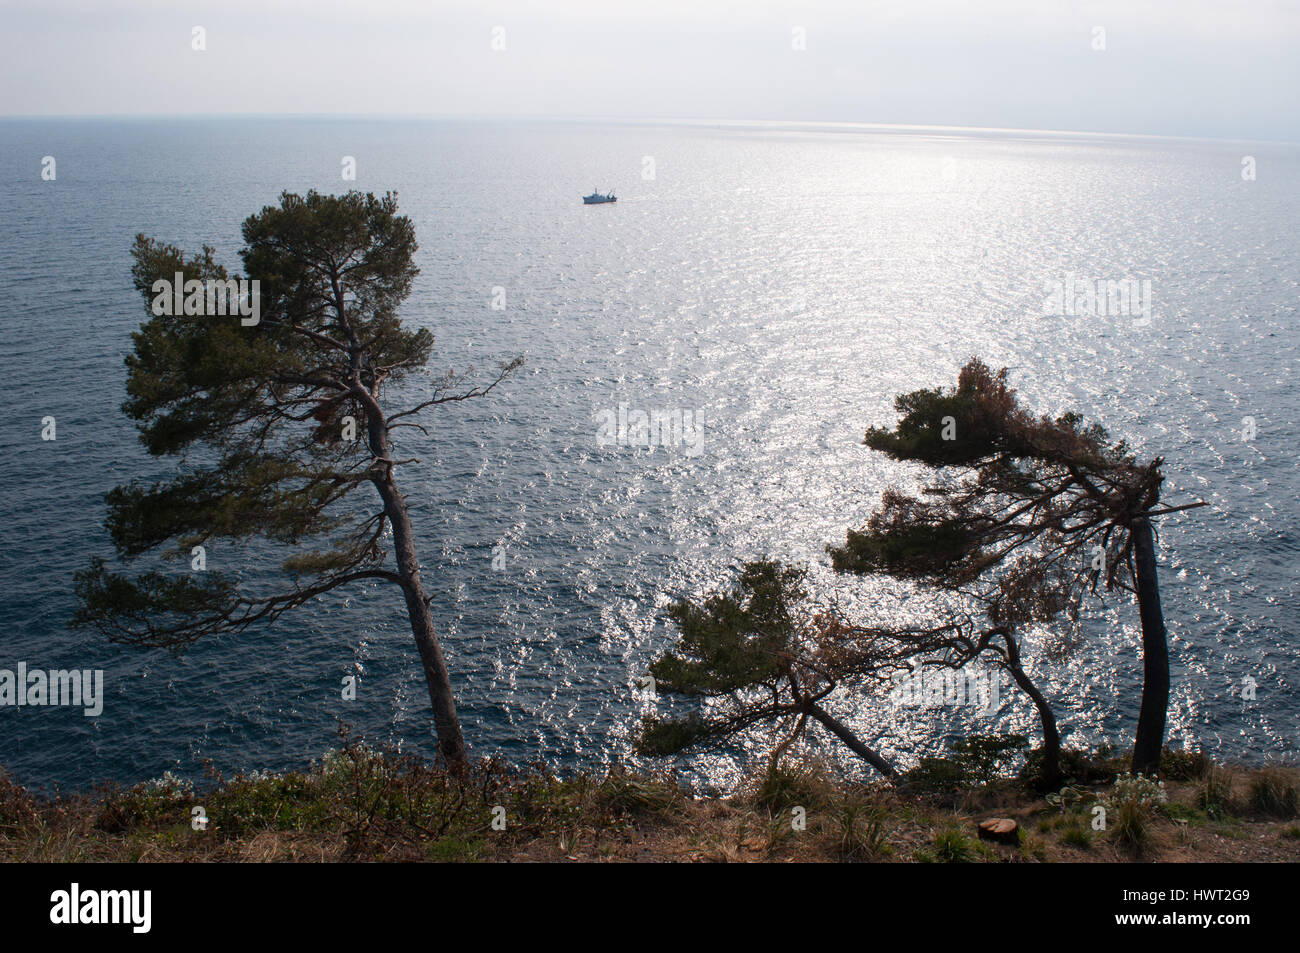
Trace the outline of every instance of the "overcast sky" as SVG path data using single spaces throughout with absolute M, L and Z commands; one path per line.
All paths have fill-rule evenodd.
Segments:
M 539 0 L 531 2 L 448 0 L 0 0 L 0 115 L 300 113 L 804 120 L 1098 131 L 1300 141 L 1300 0 L 1070 0 L 828 0 L 794 3 L 733 0 Z M 203 27 L 206 50 L 194 50 L 193 28 Z

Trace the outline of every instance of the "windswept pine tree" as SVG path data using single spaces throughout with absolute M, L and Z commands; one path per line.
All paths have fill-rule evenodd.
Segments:
M 244 278 L 260 285 L 260 321 L 202 306 L 171 308 L 160 297 L 179 272 L 187 283 L 228 280 L 209 247 L 188 259 L 179 248 L 137 236 L 132 277 L 152 315 L 133 336 L 123 410 L 135 422 L 148 453 L 177 461 L 175 475 L 158 483 L 122 485 L 108 493 L 106 526 L 123 565 L 151 554 L 188 560 L 196 547 L 261 538 L 285 550 L 280 574 L 243 573 L 244 566 L 169 573 L 156 568 L 131 575 L 111 570 L 100 557 L 76 577 L 80 605 L 73 624 L 95 627 L 116 642 L 177 650 L 209 635 L 263 626 L 320 595 L 361 580 L 380 580 L 400 586 L 428 685 L 441 756 L 454 767 L 467 761 L 448 670 L 424 588 L 410 516 L 397 477 L 399 467 L 416 461 L 399 455 L 395 433 L 405 426 L 426 432 L 417 415 L 431 406 L 486 395 L 522 362 L 515 358 L 480 387 L 443 375 L 399 408 L 389 402 L 394 385 L 424 371 L 434 342 L 431 331 L 404 327 L 396 314 L 417 275 L 415 228 L 398 212 L 395 195 L 287 193 L 242 224 Z
M 771 755 L 773 765 L 813 719 L 886 777 L 896 776 L 894 766 L 821 705 L 843 680 L 879 678 L 901 665 L 892 655 L 893 643 L 886 637 L 870 639 L 865 630 L 848 631 L 828 614 L 812 611 L 806 601 L 803 571 L 771 560 L 746 563 L 731 590 L 714 593 L 701 601 L 679 600 L 668 612 L 682 634 L 678 646 L 655 661 L 649 669 L 657 691 L 699 701 L 699 707 L 680 717 L 648 717 L 643 723 L 637 747 L 642 754 L 662 755 L 719 745 L 763 724 L 779 726 L 786 736 Z
M 775 725 L 785 735 L 771 754 L 772 765 L 806 731 L 810 720 L 818 723 L 887 778 L 898 776 L 895 767 L 821 704 L 842 686 L 854 693 L 874 694 L 897 675 L 944 669 L 961 670 L 977 659 L 1004 671 L 1032 698 L 1042 720 L 1045 752 L 1043 775 L 1049 786 L 1059 778 L 1059 736 L 1051 706 L 1026 671 L 1013 627 L 1005 624 L 982 628 L 971 614 L 952 610 L 912 624 L 863 624 L 847 619 L 837 607 L 813 607 L 804 588 L 805 571 L 768 560 L 746 563 L 731 590 L 716 593 L 700 601 L 680 600 L 668 612 L 682 634 L 679 643 L 650 667 L 657 691 L 697 700 L 700 706 L 682 716 L 645 718 L 637 746 L 642 754 L 667 755 L 690 749 L 717 746 L 763 724 Z
M 940 613 L 938 620 L 909 626 L 878 627 L 857 625 L 836 614 L 830 618 L 835 640 L 852 653 L 860 652 L 860 645 L 891 645 L 890 655 L 911 672 L 939 669 L 964 670 L 974 662 L 991 663 L 996 670 L 1007 673 L 1015 684 L 1029 696 L 1038 714 L 1043 736 L 1043 756 L 1040 782 L 1046 788 L 1057 789 L 1060 781 L 1060 738 L 1054 712 L 1048 699 L 1030 675 L 1026 666 L 1018 633 L 1019 623 L 1049 618 L 1028 605 L 1020 605 L 1014 619 L 1004 611 L 1001 623 L 983 626 L 980 619 L 970 613 L 950 608 Z
M 1152 773 L 1158 769 L 1164 735 L 1170 681 L 1167 641 L 1157 581 L 1152 518 L 1203 504 L 1160 508 L 1162 457 L 1139 463 L 1123 441 L 1112 442 L 1105 430 L 1073 413 L 1036 417 L 1021 407 L 1002 370 L 995 374 L 976 358 L 961 369 L 956 388 L 918 390 L 895 399 L 900 419 L 893 429 L 870 428 L 865 444 L 898 460 L 921 462 L 940 476 L 917 497 L 889 490 L 863 530 L 849 530 L 844 546 L 831 549 L 833 567 L 842 572 L 883 574 L 916 581 L 973 598 L 986 615 L 989 627 L 971 646 L 1011 645 L 1018 625 L 1077 615 L 1084 593 L 1117 588 L 1133 592 L 1139 605 L 1144 665 L 1143 691 L 1132 761 L 1133 770 Z

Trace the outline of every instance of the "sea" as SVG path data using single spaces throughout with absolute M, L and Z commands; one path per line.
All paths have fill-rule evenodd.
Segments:
M 121 408 L 131 335 L 149 315 L 130 282 L 130 246 L 139 232 L 193 251 L 206 244 L 237 271 L 241 221 L 288 192 L 392 191 L 417 230 L 419 275 L 400 317 L 437 335 L 430 369 L 391 392 L 394 405 L 418 402 L 449 369 L 481 382 L 518 354 L 525 366 L 485 398 L 430 408 L 401 438 L 399 476 L 413 515 L 423 569 L 471 752 L 567 773 L 630 764 L 670 768 L 699 790 L 734 790 L 776 737 L 765 728 L 720 750 L 654 762 L 632 752 L 642 716 L 687 710 L 640 679 L 676 636 L 667 607 L 728 585 L 742 562 L 767 556 L 807 566 L 810 598 L 869 620 L 887 615 L 926 618 L 931 601 L 887 583 L 832 574 L 825 550 L 867 519 L 885 489 L 917 490 L 926 474 L 865 448 L 864 430 L 893 421 L 895 394 L 949 384 L 972 355 L 1000 369 L 1034 412 L 1078 411 L 1165 468 L 1165 504 L 1208 503 L 1159 520 L 1158 570 L 1173 660 L 1168 743 L 1251 764 L 1292 758 L 1300 741 L 1300 462 L 1300 325 L 1300 145 L 856 125 L 251 117 L 0 120 L 0 497 L 0 668 L 102 670 L 103 708 L 0 706 L 0 767 L 32 789 L 75 791 L 160 777 L 304 769 L 347 736 L 429 757 L 435 752 L 427 692 L 400 596 L 378 581 L 334 592 L 269 625 L 200 642 L 180 654 L 115 645 L 94 631 L 71 628 L 74 573 L 113 550 L 103 525 L 109 489 L 174 474 L 178 461 L 149 457 Z M 1116 591 L 1090 601 L 1078 631 L 1034 630 L 1024 636 L 1032 673 L 1054 705 L 1066 745 L 1132 744 L 1141 686 L 1139 622 L 1132 596 Z M 1038 733 L 1032 706 L 1008 685 L 995 706 L 905 704 L 878 687 L 843 686 L 825 705 L 903 768 L 969 734 Z M 213 543 L 206 566 L 265 583 L 283 550 Z M 658 441 L 609 440 L 611 419 L 641 413 L 669 423 Z M 872 771 L 815 726 L 805 744 L 851 777 Z M 1058 289 L 1132 289 L 1119 308 L 1074 307 Z M 615 190 L 617 203 L 584 206 L 591 190 Z

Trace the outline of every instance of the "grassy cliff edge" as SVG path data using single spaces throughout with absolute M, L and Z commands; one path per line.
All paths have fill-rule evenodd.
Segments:
M 797 761 L 757 775 L 731 797 L 691 797 L 666 773 L 636 773 L 615 768 L 601 778 L 587 773 L 561 779 L 540 769 L 517 770 L 487 761 L 458 776 L 406 756 L 350 743 L 304 772 L 213 777 L 201 787 L 171 777 L 82 795 L 43 797 L 31 794 L 0 773 L 0 861 L 191 861 L 554 861 L 941 862 L 1294 861 L 1300 859 L 1300 770 L 1288 767 L 1225 767 L 1193 752 L 1165 752 L 1160 779 L 1131 778 L 1112 751 L 1070 752 L 1066 787 L 1046 795 L 1034 791 L 1033 756 L 1017 778 L 980 776 L 969 761 L 931 757 L 896 784 L 841 782 L 816 760 Z M 978 824 L 993 817 L 1016 821 L 1016 830 L 998 840 L 981 838 Z

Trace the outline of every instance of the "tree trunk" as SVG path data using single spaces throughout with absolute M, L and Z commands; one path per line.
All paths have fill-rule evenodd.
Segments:
M 350 393 L 365 411 L 367 443 L 373 455 L 370 476 L 384 503 L 386 515 L 392 527 L 396 558 L 413 634 L 421 657 L 432 707 L 439 751 L 449 768 L 459 772 L 468 765 L 468 757 L 447 667 L 435 629 L 422 583 L 407 504 L 393 477 L 394 464 L 391 458 L 388 420 L 377 400 L 377 390 L 366 386 L 361 378 L 366 350 L 349 321 L 341 274 L 331 261 L 330 279 L 333 303 L 339 326 L 348 339 Z
M 1006 646 L 1006 659 L 1004 665 L 1016 683 L 1031 699 L 1037 710 L 1042 728 L 1044 758 L 1042 774 L 1042 784 L 1046 790 L 1058 790 L 1061 783 L 1060 760 L 1060 738 L 1054 714 L 1046 698 L 1025 671 L 1022 664 L 1019 643 L 1014 633 L 1010 628 L 1003 626 L 986 635 L 985 640 L 995 633 L 1001 635 Z
M 1132 762 L 1132 771 L 1151 775 L 1158 772 L 1163 744 L 1170 684 L 1167 640 L 1158 587 L 1153 535 L 1149 521 L 1142 517 L 1131 526 L 1136 567 L 1136 584 L 1142 630 L 1144 675 L 1143 689 Z
M 449 767 L 461 770 L 467 763 L 467 754 L 462 731 L 456 709 L 449 674 L 422 585 L 409 515 L 404 498 L 390 478 L 378 484 L 392 527 L 398 566 L 413 633 L 421 657 L 432 706 L 439 750 Z
M 467 765 L 468 757 L 447 667 L 435 629 L 422 582 L 406 500 L 393 479 L 386 419 L 376 400 L 361 384 L 358 372 L 354 369 L 354 391 L 366 409 L 368 442 L 374 457 L 371 478 L 385 505 L 385 512 L 392 526 L 395 552 L 413 634 L 421 657 L 432 707 L 439 751 L 449 767 L 459 771 Z
M 808 712 L 856 753 L 874 767 L 885 777 L 892 778 L 897 776 L 896 770 L 878 753 L 859 740 L 850 729 L 815 703 L 811 703 L 808 708 Z
M 1054 715 L 1047 700 L 1018 663 L 1007 667 L 1015 683 L 1032 699 L 1037 710 L 1042 727 L 1044 756 L 1042 772 L 1042 782 L 1045 790 L 1054 791 L 1061 787 L 1060 756 L 1060 738 Z

